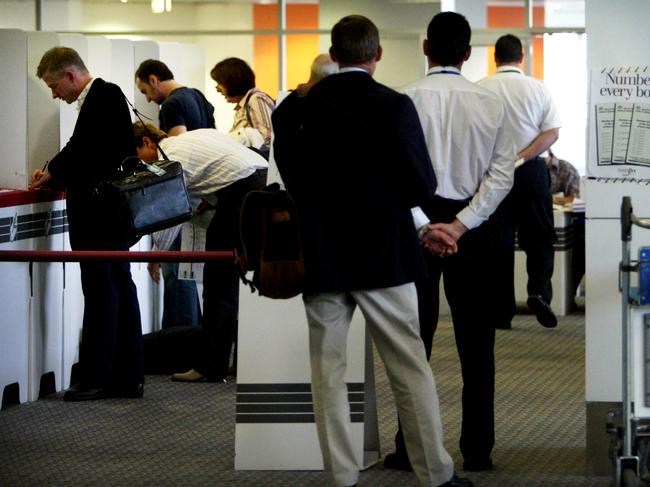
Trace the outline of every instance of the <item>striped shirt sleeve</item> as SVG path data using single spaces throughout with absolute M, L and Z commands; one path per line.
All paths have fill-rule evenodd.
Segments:
M 271 141 L 272 124 L 271 123 L 271 114 L 275 106 L 273 99 L 262 91 L 256 91 L 252 93 L 248 102 L 248 108 L 250 117 L 253 127 L 259 131 L 264 139 L 264 147 L 270 147 Z

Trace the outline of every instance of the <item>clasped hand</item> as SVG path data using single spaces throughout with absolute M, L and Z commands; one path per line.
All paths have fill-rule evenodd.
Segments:
M 458 220 L 455 220 L 451 223 L 445 223 L 427 224 L 428 232 L 421 238 L 421 244 L 429 251 L 433 254 L 440 257 L 444 257 L 452 255 L 458 251 L 458 247 L 457 243 L 461 236 L 467 231 L 467 227 Z

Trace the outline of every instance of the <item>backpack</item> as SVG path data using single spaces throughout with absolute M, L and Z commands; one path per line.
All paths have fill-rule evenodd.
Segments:
M 297 211 L 293 200 L 287 191 L 276 182 L 265 188 L 249 192 L 243 202 L 240 215 L 240 241 L 235 251 L 237 264 L 242 281 L 250 287 L 252 292 L 258 291 L 260 295 L 275 299 L 288 299 L 303 292 L 305 270 Z M 247 272 L 254 272 L 251 281 L 246 276 Z

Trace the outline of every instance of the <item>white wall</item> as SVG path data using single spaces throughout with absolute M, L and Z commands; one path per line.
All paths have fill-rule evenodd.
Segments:
M 214 81 L 209 77 L 209 71 L 217 62 L 227 57 L 240 57 L 253 65 L 253 38 L 249 35 L 230 35 L 226 36 L 204 35 L 190 35 L 186 33 L 198 30 L 251 29 L 252 23 L 252 9 L 250 3 L 197 5 L 193 4 L 175 4 L 171 14 L 153 14 L 148 4 L 116 4 L 83 4 L 83 24 L 80 29 L 86 31 L 109 31 L 178 30 L 181 35 L 166 35 L 155 38 L 149 35 L 134 36 L 129 34 L 130 39 L 157 40 L 164 44 L 175 43 L 196 44 L 203 50 L 203 76 L 198 76 L 195 71 L 190 79 L 180 81 L 188 86 L 200 89 L 215 107 L 215 120 L 218 128 L 226 133 L 232 125 L 234 105 L 228 104 L 222 96 L 216 92 Z M 160 60 L 169 64 L 174 74 L 181 72 L 182 59 L 169 58 L 161 51 Z M 167 53 L 171 55 L 173 51 L 168 49 Z
M 2 11 L 2 16 L 0 16 L 0 28 L 14 28 L 24 30 L 32 30 L 36 29 L 36 19 L 35 2 L 31 1 L 17 0 L 4 0 L 0 2 L 0 11 Z
M 42 30 L 51 31 L 77 31 L 81 30 L 83 16 L 82 11 L 82 0 L 48 0 L 43 2 L 42 25 Z
M 354 14 L 364 15 L 372 20 L 380 30 L 392 29 L 413 30 L 416 34 L 425 29 L 432 16 L 441 11 L 439 3 L 429 3 L 425 4 L 397 2 L 390 0 L 356 0 L 352 2 L 345 0 L 322 0 L 319 2 L 320 8 L 320 28 L 329 29 L 344 16 Z
M 59 136 L 59 103 L 52 98 L 51 92 L 42 80 L 37 78 L 36 71 L 42 55 L 49 49 L 57 45 L 59 41 L 58 35 L 51 32 L 37 32 L 33 31 L 27 33 L 27 143 L 27 176 L 31 175 L 33 170 L 42 168 L 46 161 L 50 159 L 57 152 L 60 145 Z M 11 97 L 15 95 L 11 90 L 7 90 Z M 22 188 L 26 188 L 27 181 Z
M 621 258 L 620 228 L 617 218 L 617 212 L 622 196 L 634 193 L 632 202 L 636 209 L 647 212 L 646 201 L 650 200 L 650 191 L 647 186 L 587 181 L 587 249 L 586 346 L 586 401 L 615 401 L 621 399 L 620 372 L 621 353 L 620 346 L 620 328 L 621 324 L 620 297 L 616 285 L 616 264 Z M 650 3 L 645 0 L 627 0 L 623 2 L 611 2 L 607 0 L 591 0 L 586 3 L 587 56 L 589 69 L 610 65 L 628 65 L 649 64 L 647 47 L 650 43 L 650 31 L 647 27 L 647 20 L 650 16 Z M 650 245 L 650 231 L 634 228 L 635 245 Z M 608 268 L 602 269 L 602 262 L 609 263 Z
M 545 35 L 544 40 L 544 81 L 552 95 L 562 121 L 559 140 L 552 147 L 553 152 L 561 159 L 571 162 L 582 175 L 586 174 L 586 145 L 585 141 L 587 120 L 587 91 L 588 81 L 586 61 L 586 48 L 587 44 L 586 35 L 566 33 L 562 34 Z
M 604 0 L 589 0 L 586 4 L 586 25 L 588 36 L 588 67 L 594 67 L 605 65 L 615 65 L 648 64 L 649 58 L 646 47 L 650 44 L 650 31 L 647 27 L 647 21 L 650 16 L 650 3 L 645 0 L 626 0 L 615 2 Z
M 6 115 L 0 117 L 0 143 L 3 149 L 3 160 L 0 169 L 0 188 L 19 189 L 26 189 L 28 174 L 26 153 L 27 143 L 27 97 L 28 91 L 27 58 L 27 38 L 26 33 L 15 29 L 0 30 L 0 66 L 12 67 L 9 69 L 0 69 L 0 86 L 4 87 L 0 93 L 0 102 Z

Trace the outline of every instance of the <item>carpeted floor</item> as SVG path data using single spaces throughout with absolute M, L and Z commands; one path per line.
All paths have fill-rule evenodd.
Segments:
M 89 403 L 65 403 L 57 396 L 8 409 L 0 413 L 0 486 L 270 486 L 324 485 L 322 472 L 234 471 L 235 383 L 174 384 L 161 376 L 147 376 L 145 398 L 140 400 L 108 400 Z M 486 473 L 461 474 L 474 480 L 477 486 L 559 486 L 604 487 L 610 485 L 610 478 L 585 476 L 584 316 L 579 314 L 561 318 L 557 329 L 546 329 L 537 324 L 532 316 L 520 315 L 514 319 L 513 330 L 497 330 L 496 444 L 493 454 L 496 470 Z M 457 445 L 460 423 L 460 373 L 451 324 L 443 318 L 434 342 L 432 365 L 438 385 L 445 430 L 445 444 L 457 463 L 461 463 Z M 376 359 L 378 409 L 382 455 L 392 451 L 396 420 L 392 397 L 381 362 Z M 359 486 L 383 486 L 416 485 L 412 474 L 387 470 L 379 463 L 362 474 Z

